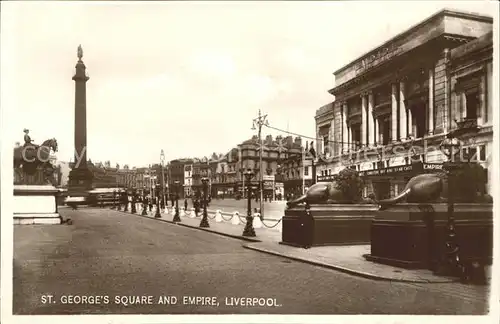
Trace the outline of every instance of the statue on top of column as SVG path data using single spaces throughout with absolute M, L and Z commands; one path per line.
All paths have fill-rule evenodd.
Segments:
M 77 51 L 77 55 L 80 61 L 82 59 L 83 55 L 83 50 L 81 46 L 81 43 L 78 47 Z

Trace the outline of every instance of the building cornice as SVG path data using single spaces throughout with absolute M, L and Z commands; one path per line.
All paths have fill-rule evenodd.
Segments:
M 469 12 L 447 9 L 443 9 L 435 14 L 420 22 L 414 25 L 393 37 L 376 47 L 362 55 L 357 58 L 341 68 L 337 70 L 333 73 L 334 75 L 339 73 L 353 66 L 358 62 L 368 57 L 372 54 L 384 48 L 391 44 L 403 39 L 420 28 L 426 25 L 445 17 L 444 16 L 461 18 L 489 23 L 493 24 L 493 18 L 490 16 L 481 15 Z

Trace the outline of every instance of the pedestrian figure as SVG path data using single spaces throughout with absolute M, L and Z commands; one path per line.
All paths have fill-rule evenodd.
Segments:
M 24 139 L 25 144 L 24 145 L 25 147 L 32 144 L 32 140 L 30 136 L 29 135 L 29 129 L 24 129 L 24 134 L 25 132 Z
M 199 204 L 199 200 L 197 198 L 194 203 L 195 207 L 194 205 L 195 211 L 195 215 L 198 216 L 199 210 L 199 206 L 200 208 Z
M 187 198 L 186 200 L 185 198 L 184 205 L 186 211 L 188 207 L 188 205 Z

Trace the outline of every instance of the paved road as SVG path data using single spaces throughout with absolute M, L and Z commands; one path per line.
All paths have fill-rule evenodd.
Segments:
M 50 226 L 16 226 L 14 230 L 14 314 L 153 313 L 191 313 L 320 314 L 482 314 L 485 310 L 485 300 L 469 297 L 460 293 L 460 286 L 434 286 L 375 281 L 346 274 L 244 249 L 241 241 L 154 220 L 108 210 L 83 209 L 78 211 L 64 210 L 65 216 L 73 219 L 73 225 Z M 239 297 L 276 299 L 277 306 L 244 306 L 226 305 L 226 300 Z M 86 296 L 89 303 L 89 296 L 107 296 L 109 304 L 62 304 L 67 296 Z M 115 302 L 115 296 L 152 296 L 152 304 L 146 304 L 150 299 L 142 299 L 143 304 L 125 305 Z M 217 301 L 209 298 L 202 302 L 218 302 L 218 305 L 183 305 L 184 296 L 200 297 L 216 297 Z M 177 296 L 177 305 L 158 304 L 159 296 Z M 54 295 L 54 303 L 42 303 L 43 294 Z M 106 298 L 102 297 L 100 303 L 106 303 Z
M 226 212 L 231 212 L 238 211 L 242 215 L 246 215 L 247 211 L 247 200 L 223 199 L 212 199 L 212 200 L 209 206 L 209 210 L 215 210 L 220 209 Z M 265 218 L 274 219 L 280 219 L 284 215 L 284 211 L 286 202 L 284 201 L 277 201 L 273 202 L 264 202 L 263 206 Z M 259 203 L 252 199 L 252 209 L 260 207 Z

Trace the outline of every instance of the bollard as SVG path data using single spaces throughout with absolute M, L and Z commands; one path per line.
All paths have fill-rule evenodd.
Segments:
M 254 213 L 253 216 L 253 227 L 256 228 L 262 228 L 262 222 L 260 218 L 260 213 Z
M 216 222 L 219 223 L 223 221 L 221 214 L 221 210 L 216 210 L 215 219 Z
M 175 215 L 175 206 L 172 206 L 171 213 L 171 215 Z
M 185 209 L 184 207 L 179 207 L 180 209 L 180 217 L 184 217 L 186 216 Z
M 232 224 L 235 225 L 239 225 L 241 223 L 239 217 L 239 212 L 237 211 L 236 210 L 233 214 L 232 220 Z

